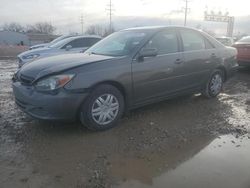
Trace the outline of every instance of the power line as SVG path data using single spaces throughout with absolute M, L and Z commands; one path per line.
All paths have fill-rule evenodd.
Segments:
M 106 11 L 108 12 L 109 18 L 109 28 L 110 34 L 112 31 L 112 17 L 113 13 L 115 10 L 113 7 L 115 6 L 112 4 L 112 0 L 110 0 L 108 4 L 107 5 Z

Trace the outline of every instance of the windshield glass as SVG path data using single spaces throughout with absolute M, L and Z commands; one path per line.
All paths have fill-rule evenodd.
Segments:
M 250 42 L 250 37 L 243 37 L 243 38 L 238 41 L 240 42 Z
M 49 46 L 49 48 L 59 48 L 64 45 L 71 41 L 73 39 L 69 38 L 67 38 L 62 40 L 61 40 Z
M 57 43 L 57 42 L 62 40 L 68 37 L 66 36 L 61 36 L 55 39 L 50 42 L 51 45 Z
M 122 31 L 113 34 L 102 40 L 85 52 L 88 53 L 97 54 L 111 56 L 124 56 L 129 54 L 138 47 L 146 36 L 146 32 L 136 31 Z

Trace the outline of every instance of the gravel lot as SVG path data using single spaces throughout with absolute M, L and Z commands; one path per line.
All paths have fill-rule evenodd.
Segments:
M 141 108 L 133 111 L 127 116 L 122 119 L 119 126 L 105 132 L 90 133 L 78 123 L 43 123 L 32 119 L 19 110 L 15 104 L 13 98 L 11 84 L 11 78 L 18 65 L 12 60 L 0 61 L 0 187 L 57 187 L 97 187 L 172 187 L 235 187 L 250 188 L 250 74 L 250 69 L 241 68 L 235 77 L 226 83 L 223 93 L 216 99 L 206 99 L 199 95 L 181 97 Z

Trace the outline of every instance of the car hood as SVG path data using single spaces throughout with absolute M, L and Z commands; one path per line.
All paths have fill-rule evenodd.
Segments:
M 36 80 L 40 78 L 48 75 L 57 73 L 86 64 L 108 60 L 116 58 L 114 57 L 100 55 L 88 54 L 84 54 L 78 53 L 80 54 L 69 54 L 61 55 L 45 58 L 31 62 L 26 64 L 19 70 L 19 74 L 32 78 L 32 80 Z
M 48 52 L 54 50 L 52 48 L 44 47 L 42 48 L 35 49 L 27 51 L 26 51 L 18 55 L 19 58 L 22 58 L 24 56 L 36 54 L 40 54 Z
M 49 45 L 49 43 L 41 43 L 43 44 L 39 44 L 31 46 L 31 48 L 45 47 Z

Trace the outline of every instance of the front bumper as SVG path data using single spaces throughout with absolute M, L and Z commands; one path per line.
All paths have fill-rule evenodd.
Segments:
M 23 85 L 19 82 L 14 82 L 12 85 L 16 104 L 20 107 L 22 111 L 37 119 L 44 120 L 74 120 L 76 119 L 79 108 L 84 100 L 88 94 L 86 93 L 72 93 L 67 91 L 63 89 L 55 95 L 42 93 L 38 92 L 34 90 L 33 86 L 27 86 Z

